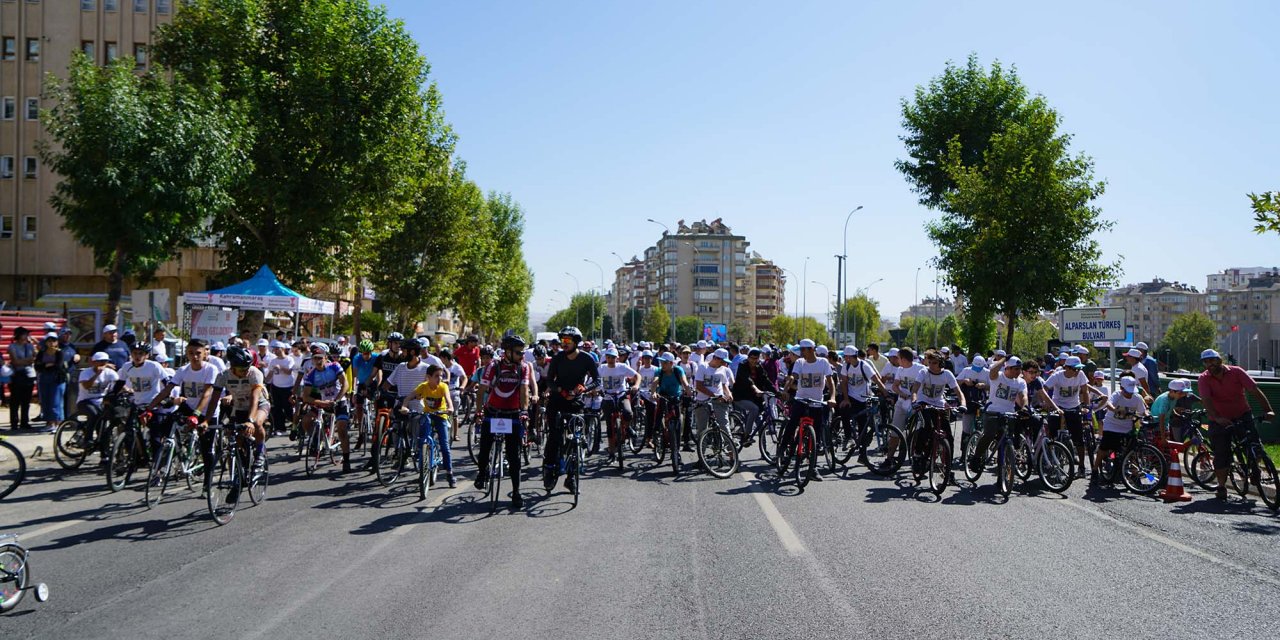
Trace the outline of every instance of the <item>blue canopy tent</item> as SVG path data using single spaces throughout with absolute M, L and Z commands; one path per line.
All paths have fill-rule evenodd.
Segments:
M 335 310 L 334 302 L 319 300 L 307 297 L 283 285 L 268 266 L 264 265 L 249 279 L 233 285 L 212 291 L 200 293 L 188 293 L 184 295 L 184 305 L 205 305 L 234 307 L 241 309 L 275 311 L 298 313 L 333 315 Z

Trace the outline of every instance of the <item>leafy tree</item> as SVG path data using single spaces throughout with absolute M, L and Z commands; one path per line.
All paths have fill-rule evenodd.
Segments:
M 1052 323 L 1044 320 L 1033 320 L 1029 319 L 1020 322 L 1012 333 L 1012 355 L 1016 355 L 1023 359 L 1038 358 L 1046 353 L 1048 341 L 1057 337 L 1058 332 Z
M 958 344 L 960 335 L 960 327 L 959 322 L 954 314 L 949 314 L 938 324 L 936 345 L 937 347 L 948 346 L 954 344 Z
M 643 333 L 646 340 L 658 343 L 665 342 L 669 333 L 671 324 L 671 318 L 665 306 L 661 305 L 656 305 L 644 316 Z
M 740 322 L 733 322 L 727 326 L 727 335 L 729 340 L 736 343 L 745 344 L 752 343 L 755 336 L 751 334 L 749 328 Z
M 527 309 L 533 286 L 532 276 L 525 262 L 522 249 L 524 220 L 523 210 L 509 194 L 491 192 L 485 200 L 485 208 L 491 230 L 490 242 L 484 243 L 489 252 L 484 263 L 494 273 L 491 280 L 492 296 L 476 296 L 475 291 L 469 288 L 461 289 L 454 306 L 462 310 L 473 299 L 484 298 L 488 304 L 472 312 L 475 323 L 496 333 L 528 325 Z M 597 313 L 596 318 L 603 324 L 603 313 Z
M 902 318 L 899 324 L 899 328 L 907 330 L 906 346 L 918 347 L 922 350 L 932 347 L 942 346 L 934 343 L 935 330 L 938 325 L 931 316 L 909 316 Z
M 804 338 L 809 338 L 820 344 L 827 341 L 827 330 L 822 324 L 812 317 L 804 316 L 798 319 L 781 313 L 770 322 L 770 331 L 780 343 L 793 344 Z
M 1208 316 L 1200 312 L 1190 312 L 1177 316 L 1169 327 L 1160 346 L 1161 349 L 1169 349 L 1177 363 L 1184 367 L 1198 366 L 1200 362 L 1199 357 L 1201 351 L 1214 345 L 1217 337 L 1216 326 Z
M 46 90 L 55 105 L 42 120 L 50 139 L 40 143 L 41 158 L 61 177 L 49 202 L 64 218 L 64 226 L 78 242 L 92 249 L 96 267 L 108 273 L 107 319 L 116 318 L 125 279 L 150 280 L 161 264 L 175 257 L 180 248 L 194 246 L 194 240 L 208 230 L 207 223 L 233 206 L 228 189 L 240 178 L 246 163 L 243 151 L 242 122 L 237 111 L 219 106 L 212 92 L 192 87 L 181 74 L 137 76 L 132 60 L 122 59 L 102 68 L 78 52 L 70 63 L 66 85 L 51 78 Z
M 250 172 L 232 191 L 236 206 L 219 213 L 213 228 L 223 236 L 225 268 L 233 275 L 248 275 L 267 261 L 286 282 L 349 281 L 353 275 L 366 275 L 377 249 L 402 228 L 402 217 L 412 212 L 425 175 L 446 165 L 454 144 L 434 86 L 426 86 L 429 68 L 403 23 L 389 19 L 384 8 L 372 8 L 366 0 L 195 0 L 176 13 L 173 23 L 157 28 L 156 61 L 219 93 L 225 104 L 241 106 L 248 119 Z
M 846 318 L 848 332 L 855 333 L 860 347 L 881 340 L 879 304 L 865 294 L 860 293 L 846 300 L 842 310 L 838 309 L 833 318 Z
M 585 340 L 596 333 L 591 328 L 591 315 L 593 305 L 595 310 L 595 321 L 598 325 L 602 323 L 606 311 L 603 298 L 595 293 L 580 293 L 572 296 L 569 308 L 561 310 L 552 315 L 547 321 L 545 325 L 547 331 L 557 331 L 568 325 L 576 326 L 583 334 Z
M 618 327 L 619 331 L 627 336 L 628 341 L 637 341 L 643 339 L 648 340 L 648 337 L 643 338 L 646 318 L 644 310 L 633 306 L 624 313 Z
M 1066 307 L 1097 296 L 1104 287 L 1113 282 L 1121 267 L 1100 263 L 1101 251 L 1093 233 L 1110 229 L 1114 223 L 1102 219 L 1100 210 L 1091 203 L 1104 191 L 1104 184 L 1093 181 L 1092 160 L 1084 156 L 1068 156 L 1069 135 L 1058 133 L 1058 115 L 1038 97 L 1030 102 L 1031 113 L 1024 123 L 1011 123 L 1004 132 L 994 135 L 981 167 L 964 166 L 958 141 L 954 141 L 946 168 L 958 187 L 947 195 L 949 211 L 926 227 L 940 254 L 934 261 L 945 272 L 948 283 L 973 301 L 993 307 L 1012 320 L 1042 310 Z M 1020 277 L 1008 278 L 1012 265 Z M 1010 340 L 1016 323 L 1007 326 Z
M 697 316 L 678 316 L 676 319 L 676 341 L 683 344 L 689 344 L 697 341 L 702 338 L 703 320 Z
M 362 333 L 380 336 L 388 331 L 388 324 L 385 316 L 381 313 L 370 311 L 365 311 L 360 314 L 360 328 Z M 354 326 L 354 313 L 338 317 L 335 322 L 335 331 L 341 334 L 352 333 Z
M 1259 195 L 1255 194 L 1249 194 L 1256 223 L 1253 230 L 1259 234 L 1270 232 L 1280 233 L 1280 192 L 1266 192 Z
M 947 211 L 949 205 L 946 196 L 956 188 L 955 178 L 947 167 L 956 160 L 964 167 L 981 165 L 993 135 L 1004 133 L 1010 124 L 1024 120 L 1027 91 L 1013 69 L 1006 70 L 997 60 L 989 69 L 984 68 L 975 54 L 971 54 L 964 69 L 949 62 L 941 75 L 932 79 L 927 87 L 917 87 L 913 101 L 903 100 L 901 105 L 904 133 L 900 138 L 906 147 L 910 160 L 896 160 L 895 165 L 919 195 L 920 205 Z M 958 158 L 953 158 L 952 143 L 958 144 Z
M 997 327 L 993 312 L 988 307 L 976 302 L 972 299 L 965 299 L 965 305 L 962 323 L 962 344 L 970 352 L 985 352 L 993 347 L 996 339 Z
M 602 324 L 602 336 L 606 339 L 620 339 L 615 334 L 615 329 L 613 323 L 612 315 L 606 314 L 603 319 Z

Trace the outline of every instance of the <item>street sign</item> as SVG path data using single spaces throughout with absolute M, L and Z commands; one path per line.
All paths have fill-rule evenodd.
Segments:
M 139 289 L 132 292 L 133 321 L 137 323 L 157 322 L 170 323 L 169 300 L 169 289 L 153 289 L 149 290 Z
M 1121 307 L 1093 307 L 1089 308 L 1073 308 L 1060 310 L 1059 337 L 1061 341 L 1073 343 L 1077 342 L 1122 341 L 1126 339 L 1126 316 L 1125 309 Z

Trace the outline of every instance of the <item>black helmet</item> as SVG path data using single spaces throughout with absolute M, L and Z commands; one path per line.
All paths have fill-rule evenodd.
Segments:
M 238 345 L 234 345 L 229 348 L 227 355 L 228 364 L 232 367 L 241 368 L 250 366 L 253 362 L 253 357 L 250 351 L 245 347 Z
M 546 357 L 547 353 L 547 350 L 545 346 L 541 344 L 537 344 L 533 349 L 533 354 L 536 358 L 540 359 Z
M 405 340 L 402 345 L 402 349 L 406 351 L 421 351 L 423 348 L 422 344 L 416 339 L 411 339 L 409 340 Z
M 558 332 L 558 337 L 562 338 L 567 337 L 574 339 L 575 343 L 581 343 L 583 339 L 583 336 L 581 332 L 577 327 L 571 325 L 565 327 Z
M 505 351 L 523 351 L 526 345 L 525 339 L 518 335 L 513 333 L 509 333 L 502 338 L 500 346 Z
M 397 332 L 391 332 L 387 337 L 387 342 L 396 341 L 403 341 L 404 337 L 401 333 Z
M 483 356 L 490 356 L 494 355 L 494 351 L 492 347 L 488 345 L 485 345 L 480 348 L 480 354 Z
M 131 346 L 131 351 L 142 351 L 150 354 L 152 350 L 152 345 L 145 341 L 136 341 Z

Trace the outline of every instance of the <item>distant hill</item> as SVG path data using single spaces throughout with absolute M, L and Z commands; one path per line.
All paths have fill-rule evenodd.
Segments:
M 536 312 L 531 310 L 529 313 L 529 320 L 530 324 L 529 328 L 531 333 L 535 333 L 545 331 L 545 322 L 554 314 L 551 312 Z

